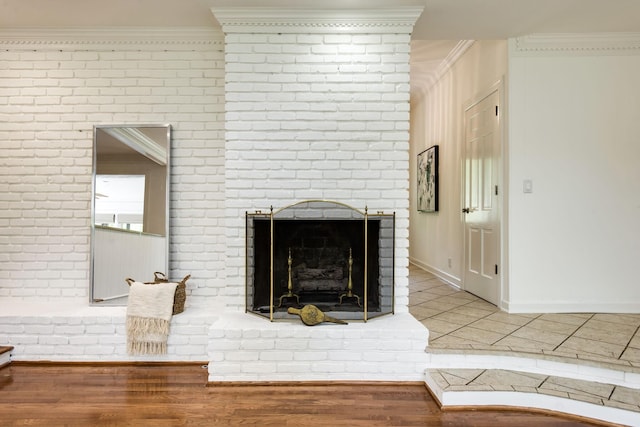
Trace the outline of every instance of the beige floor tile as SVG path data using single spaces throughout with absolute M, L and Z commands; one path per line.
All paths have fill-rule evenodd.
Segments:
M 610 400 L 638 407 L 640 407 L 640 390 L 636 389 L 627 388 L 627 387 L 616 386 L 610 398 Z
M 547 344 L 556 346 L 561 344 L 566 338 L 566 334 L 561 334 L 549 331 L 537 329 L 527 325 L 515 331 L 512 335 L 517 337 Z
M 581 357 L 587 359 L 588 355 L 604 356 L 604 357 L 617 359 L 622 353 L 625 346 L 608 343 L 599 342 L 574 336 L 569 338 L 556 349 L 567 352 L 570 351 L 576 351 Z
M 604 405 L 604 403 L 605 399 L 592 396 L 578 393 L 568 393 L 570 399 L 578 401 L 581 401 L 597 405 Z
M 469 305 L 469 301 L 463 298 L 461 298 L 456 295 L 449 295 L 447 296 L 440 297 L 436 300 L 439 302 L 448 304 L 454 306 L 452 310 L 459 307 L 465 307 L 468 303 Z
M 445 286 L 447 288 L 451 289 L 451 287 L 442 284 L 442 282 L 435 280 L 426 280 L 422 282 L 421 282 L 419 287 L 418 290 L 423 291 L 428 291 L 432 289 L 441 287 Z
M 626 325 L 631 324 L 640 325 L 640 314 L 618 314 L 602 313 L 598 313 L 593 316 L 594 320 L 599 320 L 614 323 L 622 324 Z
M 551 376 L 542 384 L 540 388 L 545 389 L 550 389 L 562 391 L 576 395 L 580 394 L 603 399 L 608 399 L 614 389 L 614 386 L 608 384 L 604 384 L 588 381 Z
M 464 349 L 471 348 L 467 340 L 449 335 L 444 335 L 440 337 L 429 341 L 429 346 L 438 348 L 457 349 Z
M 470 306 L 470 303 L 456 308 L 451 310 L 452 313 L 457 313 L 476 317 L 479 319 L 484 318 L 492 314 L 494 312 L 487 310 L 478 308 Z
M 476 308 L 478 309 L 485 310 L 492 313 L 499 313 L 500 311 L 496 306 L 485 301 L 478 299 L 477 299 L 464 306 L 469 307 Z
M 506 346 L 510 348 L 514 351 L 521 351 L 538 353 L 542 353 L 543 350 L 552 350 L 556 347 L 553 345 L 539 342 L 525 338 L 522 338 L 511 335 L 509 335 L 497 342 L 496 341 L 496 345 L 502 346 Z
M 619 365 L 621 369 L 633 367 L 633 364 L 628 361 L 615 358 L 598 355 L 591 353 L 585 353 L 588 349 L 584 351 L 577 354 L 577 358 L 585 361 L 599 363 L 604 366 L 614 366 Z
M 636 405 L 632 405 L 619 402 L 618 402 L 614 400 L 606 400 L 608 401 L 604 401 L 605 406 L 609 407 L 622 409 L 631 411 L 640 412 L 640 407 Z
M 491 345 L 502 339 L 505 336 L 502 334 L 493 332 L 475 328 L 470 326 L 466 326 L 450 333 L 450 335 L 456 337 L 464 339 L 471 343 L 479 343 L 487 345 Z
M 485 384 L 483 385 L 506 384 L 511 386 L 530 387 L 538 387 L 547 379 L 547 375 L 543 375 L 503 370 L 486 370 L 472 382 L 475 384 Z
M 469 326 L 484 330 L 502 334 L 505 336 L 515 331 L 520 326 L 491 320 L 484 318 L 471 323 Z
M 458 292 L 461 290 L 454 287 L 442 282 L 442 281 L 434 279 L 435 280 L 429 280 L 425 281 L 422 285 L 424 290 L 427 290 L 435 288 L 443 287 L 450 290 Z
M 489 385 L 466 385 L 462 386 L 450 386 L 447 391 L 494 391 L 492 387 Z
M 448 369 L 446 370 L 441 370 L 440 373 L 447 382 L 451 385 L 466 385 L 470 383 L 485 371 L 481 369 Z
M 607 329 L 594 329 L 588 326 L 583 326 L 573 334 L 573 337 L 582 338 L 586 340 L 590 340 L 595 342 L 599 342 L 619 345 L 625 347 L 627 346 L 633 335 L 633 333 L 629 333 L 624 331 Z
M 445 389 L 450 385 L 446 379 L 445 379 L 440 371 L 436 370 L 429 370 L 428 373 L 431 377 L 436 383 L 440 389 L 444 390 Z
M 431 341 L 443 336 L 447 334 L 440 333 L 432 330 L 429 330 L 429 341 Z M 425 327 L 427 326 L 426 324 Z
M 514 391 L 524 393 L 534 393 L 532 394 L 538 393 L 538 389 L 535 387 L 518 386 L 514 386 Z
M 455 294 L 451 295 L 460 300 L 463 300 L 469 302 L 474 302 L 479 300 L 477 297 L 467 292 L 463 291 L 460 291 Z
M 629 347 L 627 347 L 624 351 L 620 357 L 620 359 L 638 364 L 640 364 L 640 349 Z
M 579 326 L 583 324 L 588 320 L 593 317 L 593 313 L 547 313 L 540 315 L 541 319 L 560 323 L 564 323 L 572 325 Z
M 532 320 L 538 316 L 532 315 L 514 314 L 510 314 L 503 312 L 497 312 L 485 318 L 488 320 L 492 320 L 519 326 L 523 326 L 532 321 Z
M 543 353 L 550 356 L 567 358 L 572 359 L 578 359 L 578 355 L 576 350 L 573 350 L 569 349 L 565 351 L 566 350 L 559 350 L 555 349 L 557 350 L 543 350 Z
M 578 328 L 578 326 L 571 324 L 548 320 L 545 320 L 544 316 L 539 317 L 541 318 L 536 318 L 526 325 L 528 327 L 545 331 L 553 332 L 567 336 L 573 334 Z
M 409 300 L 409 306 L 414 306 L 428 301 L 432 299 L 432 295 L 430 295 L 426 292 L 418 292 L 410 293 Z
M 422 320 L 427 318 L 432 317 L 442 312 L 441 310 L 425 307 L 422 304 L 417 306 L 413 306 L 409 307 L 409 312 L 415 317 L 419 320 Z
M 611 331 L 622 332 L 629 335 L 629 337 L 632 337 L 639 327 L 637 322 L 625 324 L 615 322 L 611 322 L 603 320 L 596 315 L 585 323 L 584 327 L 592 329 L 599 329 L 607 331 Z
M 422 323 L 427 326 L 427 329 L 438 332 L 442 334 L 447 334 L 451 332 L 464 326 L 464 325 L 452 323 L 453 322 L 446 322 L 438 319 L 432 318 L 428 318 L 430 319 L 425 319 Z
M 435 316 L 432 318 L 446 322 L 449 322 L 460 325 L 467 325 L 479 319 L 477 318 L 479 317 L 458 313 L 451 311 L 446 311 Z
M 454 304 L 440 302 L 436 299 L 429 301 L 420 304 L 421 307 L 437 310 L 441 312 L 445 312 L 454 308 L 458 306 Z
M 444 285 L 438 285 L 440 286 L 435 286 L 428 289 L 428 292 L 434 294 L 442 296 L 452 295 L 458 293 L 462 291 L 460 291 L 448 286 Z
M 472 349 L 480 351 L 490 351 L 494 353 L 504 352 L 508 352 L 511 350 L 507 347 L 503 348 L 495 346 L 496 345 L 481 343 L 475 343 L 471 342 L 470 345 Z
M 538 388 L 538 393 L 548 395 L 565 398 L 569 399 L 569 393 L 561 391 L 550 389 L 544 389 Z

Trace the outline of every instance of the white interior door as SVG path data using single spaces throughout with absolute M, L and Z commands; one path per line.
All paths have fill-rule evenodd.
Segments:
M 463 212 L 465 227 L 465 262 L 463 283 L 465 290 L 498 306 L 500 296 L 499 287 L 500 283 L 499 276 L 500 271 L 498 263 L 500 249 L 498 195 L 500 190 L 498 186 L 498 168 L 500 153 L 499 107 L 499 95 L 497 90 L 465 111 L 465 147 L 464 170 L 465 175 L 464 204 Z

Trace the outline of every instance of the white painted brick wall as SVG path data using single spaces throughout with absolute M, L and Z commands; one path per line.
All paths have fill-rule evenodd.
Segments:
M 228 308 L 238 312 L 226 313 L 211 327 L 209 381 L 422 380 L 426 362 L 427 330 L 408 313 L 409 105 L 409 31 L 391 35 L 387 29 L 367 27 L 367 35 L 361 31 L 338 33 L 330 26 L 281 23 L 275 19 L 264 26 L 259 15 L 255 20 L 223 10 L 218 18 L 225 29 L 226 95 L 225 207 L 226 221 Z M 361 210 L 396 212 L 395 277 L 395 315 L 344 325 L 322 325 L 310 328 L 293 319 L 271 322 L 241 313 L 244 303 L 244 285 L 245 211 L 277 209 L 308 199 L 322 199 L 341 202 Z
M 224 195 L 224 61 L 221 35 L 210 43 L 195 43 L 189 48 L 135 43 L 110 46 L 100 42 L 79 49 L 74 43 L 51 46 L 4 42 L 0 51 L 0 226 L 4 230 L 0 239 L 0 297 L 23 300 L 74 301 L 79 305 L 86 305 L 89 297 L 92 125 L 170 123 L 173 127 L 171 182 L 171 215 L 170 275 L 177 278 L 189 274 L 187 305 L 205 305 L 224 291 Z
M 173 125 L 171 185 L 171 277 L 193 274 L 188 284 L 187 311 L 173 319 L 168 355 L 158 360 L 199 360 L 208 353 L 211 380 L 379 379 L 388 380 L 421 380 L 425 362 L 426 329 L 407 314 L 408 292 L 408 207 L 409 34 L 227 34 L 227 53 L 216 43 L 187 50 L 159 49 L 145 45 L 129 48 L 99 46 L 27 49 L 11 45 L 0 52 L 0 97 L 0 147 L 5 154 L 0 160 L 0 226 L 11 231 L 0 239 L 0 300 L 0 328 L 14 347 L 14 360 L 127 360 L 123 309 L 86 308 L 88 296 L 92 125 L 114 123 L 169 123 Z M 360 209 L 396 211 L 396 315 L 336 328 L 272 323 L 240 313 L 244 307 L 244 211 L 277 207 L 306 199 L 336 200 Z M 45 303 L 46 309 L 31 316 L 28 306 Z M 83 312 L 73 315 L 58 308 L 64 305 Z M 6 306 L 22 312 L 7 313 Z M 221 314 L 217 323 L 211 313 Z M 232 312 L 214 311 L 225 307 Z
M 208 332 L 212 317 L 198 308 L 220 305 L 225 286 L 224 203 L 224 59 L 222 37 L 221 33 L 208 41 L 177 45 L 172 42 L 125 42 L 113 44 L 103 42 L 61 43 L 0 40 L 0 229 L 0 343 L 14 345 L 13 360 L 62 360 L 91 361 L 148 359 L 126 356 L 125 308 L 89 307 L 91 187 L 93 125 L 116 124 L 171 124 L 173 128 L 171 156 L 170 277 L 192 276 L 187 285 L 187 309 L 173 320 L 168 354 L 156 360 L 207 360 Z
M 244 211 L 277 209 L 302 200 L 319 199 L 339 201 L 359 209 L 380 210 L 397 213 L 396 270 L 396 312 L 407 312 L 407 277 L 409 161 L 409 34 L 283 34 L 231 33 L 226 35 L 226 179 L 227 259 L 238 261 L 227 264 L 227 278 L 230 307 L 244 308 Z
M 126 307 L 91 307 L 80 309 L 67 307 L 62 310 L 48 305 L 24 303 L 20 307 L 0 305 L 0 338 L 4 345 L 13 345 L 12 360 L 46 361 L 208 361 L 209 331 L 211 324 L 216 321 L 216 316 L 206 309 L 194 307 L 178 315 L 172 317 L 168 342 L 168 351 L 166 355 L 154 356 L 128 356 L 126 348 Z

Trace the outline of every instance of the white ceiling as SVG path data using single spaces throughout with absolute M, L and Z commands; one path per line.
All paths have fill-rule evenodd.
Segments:
M 380 9 L 404 6 L 424 6 L 424 11 L 416 23 L 412 37 L 412 69 L 427 72 L 434 69 L 460 40 L 501 39 L 535 33 L 636 32 L 640 32 L 640 0 L 62 0 L 61 0 L 0 0 L 0 29 L 43 27 L 55 28 L 90 27 L 219 27 L 211 11 L 211 7 L 289 7 L 315 9 Z
M 218 26 L 210 11 L 210 7 L 289 7 L 314 9 L 327 8 L 337 9 L 390 8 L 401 6 L 424 6 L 424 11 L 416 25 L 413 37 L 417 40 L 470 39 L 500 39 L 532 33 L 593 32 L 640 32 L 640 1 L 636 0 L 321 0 L 208 0 L 0 0 L 0 28 L 29 27 L 89 27 L 102 26 L 109 27 L 126 26 L 141 27 L 150 26 L 155 27 L 174 26 L 209 27 Z

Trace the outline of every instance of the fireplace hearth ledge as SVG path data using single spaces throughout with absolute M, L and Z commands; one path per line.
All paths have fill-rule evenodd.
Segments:
M 426 349 L 429 334 L 427 329 L 409 313 L 402 313 L 362 322 L 353 321 L 346 325 L 326 323 L 311 327 L 303 325 L 298 317 L 269 323 L 254 315 L 238 312 L 223 313 L 210 327 L 208 350 L 210 363 L 208 381 L 213 382 L 290 381 L 423 381 L 428 359 Z

